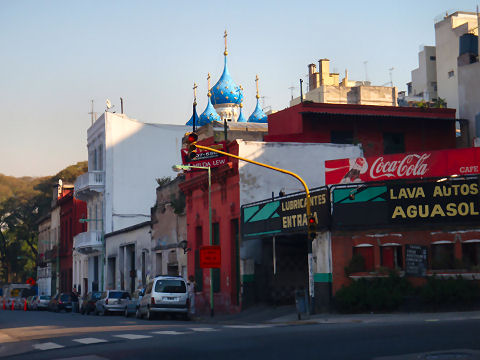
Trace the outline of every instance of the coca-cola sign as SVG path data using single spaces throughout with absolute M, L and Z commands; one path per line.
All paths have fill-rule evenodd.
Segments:
M 348 183 L 417 178 L 440 177 L 455 175 L 467 175 L 480 173 L 480 148 L 469 148 L 465 149 L 460 149 L 444 150 L 405 154 L 397 154 L 363 158 L 331 160 L 325 161 L 325 181 L 327 185 L 342 183 Z

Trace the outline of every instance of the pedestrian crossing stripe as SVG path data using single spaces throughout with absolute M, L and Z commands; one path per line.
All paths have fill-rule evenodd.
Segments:
M 142 339 L 146 338 L 150 338 L 153 336 L 149 335 L 131 334 L 120 334 L 118 335 L 112 335 L 115 337 L 123 338 L 131 340 Z
M 259 324 L 253 324 L 251 325 L 226 325 L 222 326 L 225 328 L 240 329 L 256 329 L 256 328 L 260 329 L 265 328 L 269 328 L 273 327 L 273 325 Z
M 78 339 L 73 339 L 73 341 L 83 344 L 93 344 L 107 342 L 107 340 L 96 338 L 82 338 Z
M 176 335 L 189 334 L 192 332 L 188 332 L 172 331 L 155 331 L 151 333 L 153 334 L 166 335 Z
M 38 350 L 47 350 L 63 348 L 65 347 L 56 343 L 51 342 L 47 342 L 47 343 L 34 344 L 33 347 Z
M 203 328 L 199 327 L 197 328 L 189 328 L 192 330 L 198 332 L 207 332 L 218 331 L 218 329 L 208 328 Z

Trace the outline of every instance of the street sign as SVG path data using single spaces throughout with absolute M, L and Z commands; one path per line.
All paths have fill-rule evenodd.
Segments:
M 199 149 L 197 148 L 196 152 L 196 156 L 191 160 L 188 156 L 189 152 L 188 148 L 181 149 L 182 161 L 183 165 L 198 166 L 202 166 L 209 167 L 213 168 L 221 166 L 228 162 L 228 157 L 217 153 L 212 151 Z M 209 147 L 225 152 L 226 152 L 226 146 L 225 142 L 220 142 L 220 143 L 209 145 Z
M 213 268 L 220 268 L 221 264 L 221 253 L 220 246 L 216 245 L 210 246 L 200 246 L 199 252 L 200 268 L 204 269 Z

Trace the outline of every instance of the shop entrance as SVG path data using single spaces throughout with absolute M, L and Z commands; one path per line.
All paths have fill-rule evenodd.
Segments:
M 274 256 L 273 238 L 265 238 L 262 242 L 262 262 L 255 270 L 257 281 L 257 294 L 260 301 L 274 306 L 283 305 L 290 305 L 295 303 L 295 297 L 294 292 L 298 289 L 308 290 L 308 278 L 307 241 L 305 236 L 297 236 L 279 236 L 275 238 L 275 260 Z M 274 260 L 276 265 L 274 270 Z

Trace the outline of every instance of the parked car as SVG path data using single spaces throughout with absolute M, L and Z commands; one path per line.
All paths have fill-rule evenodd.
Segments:
M 78 302 L 78 299 L 74 294 L 70 293 L 60 293 L 50 300 L 48 307 L 50 311 L 52 311 L 59 312 L 63 310 L 67 312 L 68 311 L 72 311 L 72 302 Z
M 184 318 L 188 319 L 189 302 L 188 298 L 186 282 L 182 277 L 168 276 L 159 276 L 150 281 L 146 288 L 143 298 L 141 299 L 137 314 L 137 317 L 145 317 L 150 320 L 156 313 L 175 313 L 182 314 Z
M 83 299 L 82 304 L 80 309 L 80 313 L 83 314 L 90 314 L 91 312 L 95 312 L 95 306 L 97 301 L 101 298 L 102 294 L 102 292 L 89 292 Z
M 48 308 L 49 301 L 51 300 L 51 296 L 43 295 L 39 295 L 41 296 L 37 296 L 37 299 L 35 305 L 34 304 L 35 310 L 47 310 Z
M 131 299 L 126 301 L 125 309 L 124 313 L 125 317 L 127 317 L 132 314 L 136 314 L 140 301 L 142 298 L 144 294 L 145 289 L 137 289 L 132 295 Z
M 103 292 L 101 297 L 96 303 L 95 313 L 98 315 L 106 315 L 110 312 L 119 312 L 123 313 L 125 309 L 127 299 L 130 300 L 130 295 L 127 291 L 119 290 L 108 290 Z

